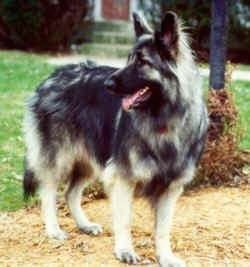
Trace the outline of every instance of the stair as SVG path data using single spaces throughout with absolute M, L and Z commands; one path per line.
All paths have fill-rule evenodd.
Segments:
M 126 32 L 130 33 L 133 31 L 133 27 L 131 23 L 132 22 L 120 21 L 96 21 L 93 26 L 95 31 L 101 31 L 106 32 L 104 31 L 111 32 Z
M 93 24 L 83 25 L 82 30 L 79 30 L 73 39 L 73 43 L 77 44 L 77 52 L 88 56 L 89 55 L 97 57 L 127 57 L 130 50 L 134 41 L 134 36 L 133 27 L 131 22 L 117 21 L 100 21 Z
M 93 32 L 92 38 L 93 42 L 97 43 L 116 44 L 132 44 L 133 40 L 133 36 L 126 34 L 128 33 L 122 32 Z
M 77 52 L 81 54 L 94 56 L 95 57 L 109 57 L 122 58 L 127 57 L 131 48 L 131 45 L 125 44 L 112 44 L 112 45 L 105 43 L 85 43 L 77 47 Z

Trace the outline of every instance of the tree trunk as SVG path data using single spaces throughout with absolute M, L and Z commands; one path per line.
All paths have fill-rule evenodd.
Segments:
M 211 22 L 210 47 L 210 88 L 216 89 L 220 89 L 224 88 L 225 80 L 225 74 L 226 52 L 227 29 L 228 19 L 228 5 L 226 0 L 212 0 L 211 13 L 212 17 Z

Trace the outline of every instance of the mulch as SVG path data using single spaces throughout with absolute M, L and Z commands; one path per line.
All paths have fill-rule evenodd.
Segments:
M 210 89 L 208 93 L 208 113 L 210 121 L 208 131 L 205 149 L 201 159 L 201 163 L 198 169 L 198 172 L 193 184 L 228 185 L 236 185 L 250 182 L 249 176 L 244 174 L 244 167 L 250 164 L 250 151 L 242 151 L 239 147 L 240 140 L 242 139 L 244 133 L 239 122 L 238 111 L 236 107 L 233 93 L 228 89 L 215 90 Z M 227 76 L 231 77 L 231 73 Z
M 250 266 L 250 185 L 243 185 L 239 187 L 232 187 L 206 188 L 188 192 L 180 198 L 175 214 L 172 233 L 172 246 L 177 255 L 186 260 L 188 267 L 205 266 Z M 60 200 L 59 212 L 60 224 L 69 234 L 69 239 L 63 242 L 47 239 L 44 234 L 39 207 L 29 207 L 13 212 L 0 213 L 0 266 L 87 266 L 95 267 L 108 266 L 127 266 L 116 261 L 113 255 L 113 237 L 111 229 L 111 216 L 108 201 L 103 199 L 86 202 L 83 206 L 90 218 L 104 225 L 104 233 L 97 237 L 93 237 L 83 234 L 78 231 L 63 202 Z M 133 231 L 134 242 L 136 250 L 143 259 L 141 266 L 157 266 L 155 262 L 153 231 L 153 213 L 147 202 L 141 199 L 137 199 L 134 206 Z

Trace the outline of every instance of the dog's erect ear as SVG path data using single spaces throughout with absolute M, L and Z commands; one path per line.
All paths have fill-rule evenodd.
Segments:
M 162 21 L 160 31 L 156 32 L 156 37 L 161 44 L 162 48 L 167 51 L 173 56 L 177 54 L 178 47 L 179 29 L 179 23 L 177 15 L 173 12 L 171 11 L 166 13 L 164 18 Z
M 133 17 L 134 27 L 136 38 L 139 38 L 141 35 L 146 34 L 151 34 L 152 32 L 151 28 L 149 26 L 145 20 L 141 17 L 140 17 L 138 13 L 133 12 Z
M 161 36 L 164 43 L 168 48 L 171 48 L 171 46 L 177 45 L 176 44 L 178 40 L 178 18 L 175 12 L 167 12 L 161 24 Z

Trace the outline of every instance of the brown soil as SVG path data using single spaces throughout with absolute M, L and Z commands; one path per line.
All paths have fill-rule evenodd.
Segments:
M 182 196 L 177 205 L 172 233 L 172 245 L 175 253 L 185 259 L 189 267 L 208 266 L 246 266 L 250 267 L 250 186 L 243 186 L 239 188 L 210 188 L 189 192 Z M 16 212 L 0 214 L 0 266 L 85 266 L 95 267 L 108 266 L 127 266 L 117 262 L 113 255 L 113 238 L 111 230 L 111 216 L 107 200 L 96 200 L 83 205 L 90 218 L 104 225 L 104 233 L 97 237 L 92 237 L 79 233 L 66 209 L 61 205 L 59 210 L 61 226 L 70 234 L 68 240 L 63 242 L 47 239 L 44 235 L 38 207 L 22 209 Z M 142 200 L 135 200 L 133 233 L 136 250 L 143 259 L 143 264 L 138 265 L 156 266 L 155 261 L 153 243 L 153 215 L 148 204 Z

